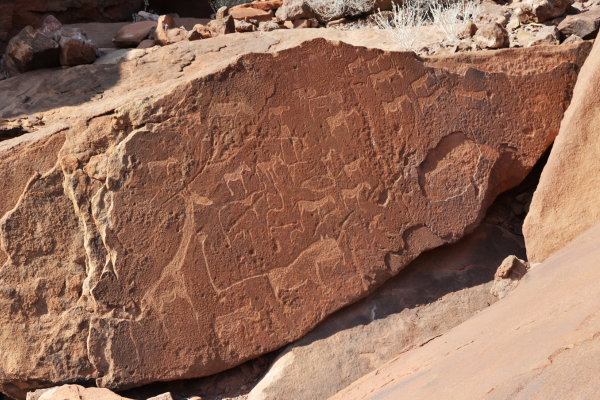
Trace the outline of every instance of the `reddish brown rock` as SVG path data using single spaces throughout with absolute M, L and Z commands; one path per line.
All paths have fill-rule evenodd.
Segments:
M 554 26 L 545 26 L 538 32 L 531 42 L 529 42 L 528 46 L 541 46 L 556 45 L 560 44 L 560 33 L 558 29 Z
M 210 32 L 211 36 L 219 36 L 227 34 L 235 33 L 236 31 L 235 18 L 231 15 L 229 15 L 229 11 L 227 7 L 221 7 L 218 11 L 216 15 L 216 19 L 209 22 L 207 27 Z M 205 30 L 203 27 L 202 29 L 204 32 Z
M 146 52 L 138 59 L 115 66 L 94 65 L 65 70 L 41 71 L 0 82 L 0 90 L 11 88 L 0 100 L 0 116 L 45 110 L 44 121 L 72 120 L 57 168 L 22 188 L 20 202 L 2 218 L 2 247 L 12 255 L 0 278 L 2 288 L 0 358 L 0 389 L 20 398 L 26 389 L 94 378 L 100 387 L 121 389 L 150 382 L 210 375 L 299 339 L 332 312 L 368 294 L 425 250 L 457 240 L 476 226 L 496 195 L 520 182 L 555 136 L 578 71 L 590 45 L 511 50 L 421 59 L 410 53 L 390 53 L 321 39 L 302 42 L 303 34 L 320 30 L 255 33 L 182 43 Z M 18 92 L 33 96 L 25 103 L 17 103 Z M 288 79 L 280 80 L 280 71 L 288 71 Z M 52 364 L 53 356 L 65 363 Z
M 491 23 L 484 25 L 477 30 L 473 40 L 478 46 L 484 49 L 488 48 L 491 49 L 495 49 L 509 46 L 509 36 L 507 31 L 502 26 L 497 23 Z
M 26 26 L 41 27 L 45 18 L 49 15 L 53 15 L 63 24 L 68 24 L 90 22 L 109 22 L 130 21 L 133 13 L 143 9 L 144 5 L 143 0 L 108 1 L 104 0 L 88 0 L 84 1 L 74 0 L 47 1 L 43 0 L 4 0 L 0 6 L 0 53 L 2 53 L 8 40 Z
M 59 46 L 56 42 L 40 32 L 28 26 L 16 36 L 10 40 L 5 57 L 5 63 L 7 71 L 11 76 L 15 76 L 19 74 L 37 69 L 54 67 L 59 65 Z
M 63 28 L 54 35 L 59 39 L 59 44 L 60 48 L 59 53 L 59 60 L 61 65 L 70 66 L 93 63 L 96 59 L 96 49 L 91 41 L 87 39 L 87 38 L 83 32 L 77 29 Z
M 158 23 L 154 21 L 144 21 L 127 25 L 121 28 L 113 39 L 112 42 L 119 47 L 135 47 L 139 45 L 141 41 L 147 38 L 151 29 L 157 27 Z
M 107 389 L 96 388 L 92 387 L 88 389 L 78 385 L 66 385 L 47 389 L 41 389 L 28 394 L 27 400 L 129 400 L 114 393 Z
M 558 25 L 558 29 L 564 36 L 568 37 L 575 35 L 583 39 L 592 39 L 596 37 L 600 26 L 600 7 L 593 7 L 583 12 L 578 14 L 568 16 Z
M 230 11 L 230 15 L 236 20 L 241 20 L 246 21 L 251 20 L 255 20 L 260 22 L 265 21 L 271 21 L 274 15 L 271 10 L 266 11 L 264 10 L 252 8 L 232 8 Z
M 170 15 L 164 15 L 159 18 L 157 27 L 156 32 L 156 43 L 162 46 L 173 44 L 186 39 L 186 35 L 187 33 L 185 29 L 178 28 L 175 21 Z
M 287 398 L 297 400 L 327 399 L 356 380 L 402 354 L 418 347 L 453 328 L 497 301 L 496 297 L 490 293 L 495 272 L 506 255 L 513 253 L 524 258 L 525 250 L 523 240 L 501 228 L 484 223 L 471 234 L 454 244 L 438 248 L 422 254 L 403 271 L 365 299 L 332 315 L 301 340 L 287 347 L 277 358 L 267 373 L 249 395 L 248 400 L 277 400 Z
M 596 42 L 592 51 L 579 76 L 572 101 L 561 124 L 561 130 L 555 142 L 547 164 L 541 177 L 540 183 L 534 195 L 523 229 L 527 246 L 528 259 L 533 263 L 541 262 L 595 224 L 600 218 L 600 175 L 598 171 L 600 167 L 600 126 L 597 122 L 600 117 L 600 107 L 597 100 L 600 89 L 600 45 Z
M 339 392 L 332 400 L 382 399 L 487 399 L 594 399 L 599 388 L 600 322 L 598 307 L 600 300 L 600 270 L 597 265 L 600 258 L 600 225 L 596 225 L 541 264 L 531 270 L 511 294 L 442 336 L 417 349 L 406 353 Z
M 306 3 L 302 0 L 283 0 L 283 6 L 278 9 L 275 15 L 279 22 L 288 21 L 292 21 L 298 19 L 307 19 L 314 18 L 315 14 Z
M 244 8 L 250 8 L 267 11 L 271 10 L 275 10 L 283 6 L 283 0 L 267 0 L 265 1 L 255 1 L 251 3 L 247 3 L 238 5 L 231 8 L 230 11 L 232 10 Z

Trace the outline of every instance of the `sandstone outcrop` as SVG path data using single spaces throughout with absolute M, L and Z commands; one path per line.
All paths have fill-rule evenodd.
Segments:
M 365 299 L 332 315 L 309 334 L 283 351 L 265 376 L 250 393 L 248 400 L 275 400 L 288 398 L 298 400 L 326 399 L 369 372 L 400 355 L 422 345 L 446 332 L 495 302 L 497 298 L 490 293 L 495 272 L 506 255 L 514 252 L 522 257 L 526 254 L 523 240 L 501 228 L 484 223 L 471 234 L 454 244 L 438 248 L 422 254 L 403 271 Z
M 151 29 L 157 27 L 157 22 L 153 21 L 142 21 L 126 25 L 119 30 L 112 41 L 117 47 L 137 47 L 142 41 L 148 37 Z
M 567 246 L 527 273 L 526 277 L 511 294 L 444 335 L 415 350 L 406 353 L 356 382 L 331 399 L 350 400 L 371 398 L 384 399 L 435 399 L 439 398 L 468 399 L 594 399 L 598 390 L 600 321 L 598 309 L 600 302 L 600 270 L 597 265 L 600 258 L 600 225 L 596 225 Z
M 525 221 L 523 230 L 527 247 L 528 258 L 531 263 L 540 263 L 600 220 L 600 162 L 600 126 L 597 121 L 600 117 L 600 106 L 597 101 L 600 88 L 600 45 L 596 42 L 588 60 L 582 69 L 576 85 L 573 99 L 561 124 L 561 130 L 554 144 L 547 164 L 541 177 L 540 183 L 533 197 L 529 213 Z
M 334 311 L 368 294 L 426 250 L 460 239 L 479 224 L 488 206 L 499 193 L 519 183 L 553 140 L 589 45 L 503 51 L 427 59 L 319 39 L 283 51 L 277 44 L 287 33 L 246 33 L 240 42 L 232 45 L 227 35 L 205 41 L 183 42 L 147 53 L 139 59 L 116 66 L 92 65 L 69 70 L 45 71 L 0 82 L 0 90 L 12 88 L 0 101 L 2 118 L 43 114 L 43 122 L 71 121 L 55 166 L 12 190 L 21 194 L 0 222 L 2 249 L 9 255 L 0 278 L 0 318 L 3 328 L 0 343 L 0 390 L 21 399 L 28 389 L 93 379 L 101 387 L 121 389 L 159 380 L 181 379 L 213 374 L 295 341 Z M 255 50 L 279 52 L 274 54 L 246 54 L 239 58 L 216 58 L 235 55 Z M 32 98 L 23 103 L 13 101 L 25 93 Z

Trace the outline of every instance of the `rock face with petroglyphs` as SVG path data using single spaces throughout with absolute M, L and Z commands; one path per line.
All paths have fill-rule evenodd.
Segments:
M 134 62 L 138 74 L 162 84 L 143 92 L 133 90 L 122 96 L 95 97 L 96 111 L 69 111 L 71 125 L 59 132 L 66 138 L 55 162 L 22 184 L 22 194 L 0 221 L 1 246 L 8 259 L 0 274 L 0 319 L 3 327 L 0 343 L 0 390 L 20 398 L 28 388 L 95 379 L 100 388 L 122 389 L 150 382 L 203 376 L 215 373 L 295 341 L 334 311 L 363 297 L 396 274 L 423 251 L 457 240 L 475 228 L 497 194 L 520 183 L 556 135 L 581 64 L 589 52 L 590 44 L 552 49 L 511 50 L 422 60 L 411 53 L 393 53 L 319 39 L 273 54 L 246 54 L 210 69 L 193 69 L 195 42 L 172 45 Z M 87 66 L 78 68 L 96 79 L 118 67 Z M 169 57 L 187 61 L 169 82 Z

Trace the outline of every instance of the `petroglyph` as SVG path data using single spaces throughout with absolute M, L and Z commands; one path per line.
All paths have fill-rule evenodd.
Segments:
M 54 222 L 58 230 L 84 230 L 85 240 L 78 252 L 62 243 L 53 243 L 52 219 L 37 209 L 30 223 L 45 234 L 23 255 L 14 249 L 19 246 L 18 238 L 2 234 L 2 247 L 23 267 L 38 265 L 60 249 L 72 259 L 68 287 L 80 288 L 80 302 L 55 317 L 66 322 L 71 312 L 81 323 L 69 348 L 86 349 L 88 362 L 67 377 L 95 377 L 99 386 L 118 390 L 158 380 L 208 376 L 295 341 L 331 313 L 371 292 L 425 250 L 457 240 L 478 224 L 488 206 L 500 192 L 521 182 L 558 131 L 576 76 L 576 53 L 564 51 L 566 62 L 551 70 L 536 74 L 519 70 L 516 62 L 511 73 L 493 73 L 475 69 L 485 57 L 504 65 L 513 52 L 480 55 L 470 70 L 450 60 L 443 69 L 426 66 L 428 63 L 411 53 L 387 53 L 319 39 L 277 54 L 249 54 L 212 75 L 198 74 L 157 96 L 116 110 L 103 130 L 93 125 L 71 128 L 52 182 L 64 214 L 68 205 L 74 222 L 69 225 Z M 30 215 L 31 201 L 18 202 L 11 216 Z M 3 268 L 0 283 L 5 293 L 11 293 L 8 270 Z M 36 184 L 24 188 L 23 200 L 35 198 Z M 66 279 L 50 274 L 52 287 L 62 287 Z M 20 277 L 36 296 L 34 277 Z M 8 297 L 1 297 L 4 312 L 12 306 Z M 55 270 L 62 261 L 53 259 L 47 268 Z M 539 104 L 540 96 L 561 100 Z M 126 115 L 147 115 L 147 122 Z M 31 369 L 43 362 L 33 356 Z M 467 83 L 464 70 L 474 81 Z

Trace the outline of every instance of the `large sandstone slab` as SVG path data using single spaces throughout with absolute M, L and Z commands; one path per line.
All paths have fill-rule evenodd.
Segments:
M 86 66 L 64 71 L 45 71 L 0 83 L 0 89 L 13 87 L 0 102 L 0 113 L 7 119 L 40 114 L 45 122 L 72 121 L 56 167 L 24 185 L 17 205 L 1 219 L 0 236 L 9 260 L 2 269 L 0 320 L 5 328 L 0 346 L 0 389 L 21 398 L 27 389 L 95 379 L 99 386 L 120 390 L 154 381 L 207 376 L 297 340 L 332 312 L 367 295 L 427 249 L 457 240 L 476 227 L 496 195 L 520 182 L 554 138 L 589 44 L 540 50 L 513 50 L 421 60 L 411 53 L 384 52 L 321 39 L 307 42 L 295 33 L 229 35 L 243 38 L 235 45 L 230 38 L 175 44 L 117 66 Z M 243 54 L 253 49 L 274 54 Z
M 483 223 L 472 233 L 454 244 L 434 249 L 421 255 L 404 270 L 367 298 L 334 314 L 299 341 L 289 346 L 275 361 L 265 376 L 250 393 L 248 400 L 275 400 L 288 398 L 298 400 L 326 399 L 366 374 L 403 353 L 410 351 L 445 333 L 495 302 L 497 298 L 490 293 L 496 271 L 506 256 L 513 254 L 522 257 L 526 254 L 523 240 L 499 227 Z
M 600 86 L 600 45 L 596 43 L 579 76 L 572 101 L 561 124 L 560 132 L 554 144 L 547 164 L 542 174 L 538 188 L 534 194 L 529 213 L 523 226 L 528 256 L 531 262 L 541 262 L 600 220 L 600 133 L 600 106 L 598 102 Z
M 415 350 L 408 352 L 358 381 L 331 398 L 348 400 L 363 399 L 499 399 L 595 399 L 599 390 L 600 322 L 598 307 L 600 300 L 600 269 L 597 264 L 600 259 L 600 225 L 596 225 L 567 246 L 527 273 L 517 288 L 508 296 L 444 335 Z

